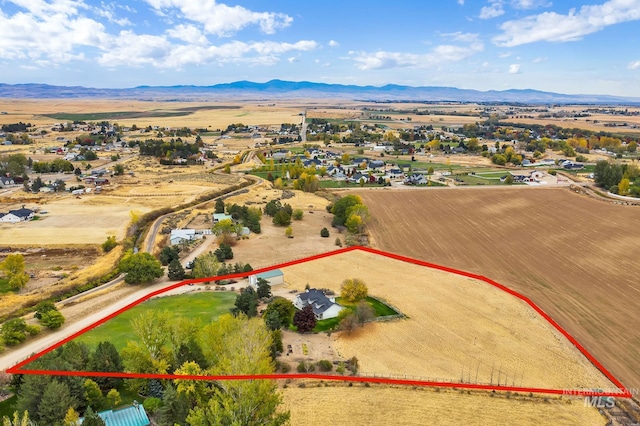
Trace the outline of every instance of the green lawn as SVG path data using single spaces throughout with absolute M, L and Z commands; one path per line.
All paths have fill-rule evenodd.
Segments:
M 364 300 L 374 309 L 375 317 L 389 316 L 399 314 L 395 310 L 381 302 L 371 297 L 368 297 Z M 313 332 L 319 332 L 337 329 L 339 322 L 339 318 L 333 318 L 325 320 L 321 320 L 317 322 L 316 326 L 313 330 Z M 340 297 L 337 297 L 335 302 L 355 312 L 358 302 L 352 303 L 353 302 L 348 302 Z
M 17 400 L 17 396 L 13 396 L 4 401 L 0 402 L 0 420 L 1 420 L 3 416 L 12 417 L 15 410 L 15 404 Z
M 94 348 L 101 341 L 111 341 L 119 351 L 125 347 L 128 340 L 135 340 L 135 336 L 131 334 L 130 323 L 131 319 L 143 312 L 150 310 L 169 311 L 176 316 L 198 319 L 204 324 L 216 319 L 221 315 L 229 312 L 234 305 L 236 294 L 232 292 L 204 292 L 164 297 L 144 302 L 79 337 L 78 341 L 85 343 Z
M 8 285 L 9 280 L 8 279 L 0 278 L 0 294 L 2 294 L 11 292 L 15 291 Z

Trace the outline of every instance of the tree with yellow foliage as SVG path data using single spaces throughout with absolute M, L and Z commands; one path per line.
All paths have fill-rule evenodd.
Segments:
M 349 302 L 355 302 L 366 298 L 368 294 L 368 289 L 365 283 L 361 279 L 357 278 L 350 278 L 343 281 L 341 285 L 341 297 Z

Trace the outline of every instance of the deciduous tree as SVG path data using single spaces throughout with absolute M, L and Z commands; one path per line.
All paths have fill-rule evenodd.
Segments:
M 296 311 L 293 318 L 293 325 L 296 326 L 299 332 L 304 333 L 311 331 L 316 325 L 317 321 L 311 305 L 307 305 L 301 310 Z
M 345 279 L 341 285 L 341 297 L 350 302 L 354 302 L 363 299 L 367 297 L 368 291 L 367 287 L 364 282 L 360 279 L 357 278 Z
M 160 262 L 149 253 L 146 252 L 136 253 L 137 254 L 130 253 L 126 255 L 120 263 L 119 267 L 121 271 L 126 273 L 125 282 L 132 284 L 144 284 L 149 283 L 165 275 Z
M 56 310 L 52 310 L 54 311 L 49 311 L 42 314 L 40 320 L 41 324 L 50 329 L 57 329 L 61 327 L 65 322 L 65 318 L 62 313 Z

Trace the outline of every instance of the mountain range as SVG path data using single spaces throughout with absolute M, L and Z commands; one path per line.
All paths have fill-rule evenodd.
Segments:
M 35 99 L 68 98 L 101 98 L 178 101 L 217 100 L 252 100 L 322 98 L 368 101 L 405 101 L 428 102 L 448 101 L 456 102 L 507 103 L 540 104 L 640 104 L 640 98 L 634 98 L 605 95 L 585 95 L 565 94 L 527 89 L 492 90 L 484 91 L 451 87 L 427 86 L 416 87 L 390 84 L 383 86 L 364 86 L 320 83 L 303 81 L 299 82 L 275 80 L 262 83 L 243 81 L 205 86 L 182 85 L 170 86 L 139 86 L 131 88 L 96 88 L 77 86 L 58 86 L 42 84 L 0 84 L 0 98 L 24 98 Z

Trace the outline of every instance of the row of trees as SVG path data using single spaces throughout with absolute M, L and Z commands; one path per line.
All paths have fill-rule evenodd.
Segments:
M 138 340 L 130 341 L 119 353 L 110 342 L 101 342 L 93 352 L 83 343 L 71 342 L 33 362 L 33 368 L 77 371 L 117 372 L 188 375 L 243 375 L 270 374 L 274 372 L 273 353 L 274 335 L 259 318 L 248 318 L 244 315 L 224 315 L 218 320 L 203 327 L 198 321 L 174 316 L 168 312 L 149 311 L 134 318 L 131 323 L 131 330 Z M 127 379 L 123 386 L 146 397 L 144 405 L 154 414 L 156 424 L 170 426 L 176 424 L 209 425 L 231 424 L 254 425 L 279 425 L 288 423 L 289 414 L 279 407 L 282 399 L 276 390 L 276 382 L 267 380 L 199 381 L 189 379 L 166 381 L 139 379 Z M 86 421 L 98 410 L 117 406 L 120 402 L 119 391 L 123 384 L 122 379 L 110 377 L 83 378 L 74 376 L 60 377 L 30 375 L 14 377 L 14 382 L 18 395 L 17 408 L 21 413 L 26 411 L 32 420 L 45 424 L 57 425 L 68 424 L 79 418 L 79 413 L 84 411 L 85 425 L 101 424 Z
M 597 161 L 594 171 L 594 180 L 597 185 L 606 189 L 613 193 L 623 195 L 628 195 L 636 197 L 640 197 L 640 168 L 634 164 L 618 164 L 610 162 L 606 160 Z
M 139 143 L 140 155 L 147 156 L 153 156 L 159 158 L 175 159 L 176 158 L 188 158 L 198 154 L 201 144 L 195 143 L 192 144 L 183 142 L 181 138 L 175 139 L 173 138 L 168 141 L 161 139 L 148 139 Z
M 370 216 L 367 206 L 363 204 L 362 199 L 357 195 L 348 195 L 341 198 L 329 207 L 330 211 L 334 216 L 332 220 L 332 226 L 336 227 L 340 226 L 344 226 L 352 233 L 362 233 L 367 222 Z

